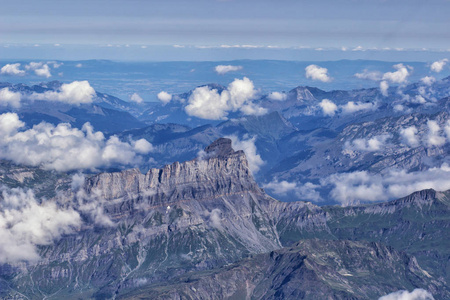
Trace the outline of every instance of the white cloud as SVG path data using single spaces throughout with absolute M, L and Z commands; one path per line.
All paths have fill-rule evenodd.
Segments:
M 381 81 L 380 84 L 380 89 L 383 96 L 387 97 L 388 95 L 388 93 L 389 85 L 387 81 Z
M 324 82 L 329 82 L 333 79 L 328 75 L 328 70 L 325 68 L 320 67 L 316 65 L 310 65 L 305 68 L 306 74 L 306 78 L 313 79 L 311 80 L 316 80 Z
M 0 89 L 0 106 L 8 106 L 8 105 L 16 108 L 20 107 L 21 95 L 19 92 L 14 92 L 10 90 L 8 89 L 10 88 L 2 88 L 4 89 Z
M 25 69 L 34 71 L 37 76 L 45 77 L 48 78 L 52 76 L 50 71 L 50 67 L 46 64 L 42 62 L 30 62 L 29 64 L 24 67 L 27 68 Z
M 219 65 L 215 67 L 215 72 L 220 75 L 227 74 L 225 73 L 232 72 L 242 70 L 243 68 L 242 66 L 224 65 Z
M 9 75 L 22 76 L 26 74 L 26 72 L 25 71 L 20 69 L 21 64 L 20 63 L 16 63 L 14 64 L 7 64 L 1 68 L 0 73 L 0 74 Z
M 373 174 L 366 171 L 360 171 L 345 173 L 334 174 L 329 176 L 321 181 L 321 187 L 332 186 L 330 194 L 331 198 L 344 205 L 348 205 L 362 202 L 385 201 L 406 196 L 416 191 L 427 189 L 434 189 L 438 191 L 444 191 L 450 189 L 450 167 L 445 163 L 440 167 L 432 168 L 424 171 L 410 172 L 403 170 L 397 170 L 393 169 L 383 174 Z
M 368 102 L 366 103 L 349 101 L 346 105 L 342 106 L 342 109 L 343 113 L 352 113 L 365 110 L 374 110 L 376 109 L 376 105 L 377 104 Z
M 287 95 L 284 93 L 277 92 L 273 92 L 269 94 L 267 98 L 270 100 L 277 101 L 283 101 L 287 99 Z
M 322 200 L 320 193 L 315 190 L 321 186 L 317 185 L 307 182 L 306 184 L 302 184 L 295 182 L 289 182 L 284 180 L 282 181 L 274 180 L 269 183 L 264 185 L 263 188 L 272 191 L 275 195 L 285 196 L 291 193 L 298 199 L 307 200 L 318 202 Z
M 0 263 L 7 263 L 14 264 L 23 261 L 37 261 L 39 257 L 36 246 L 41 245 L 49 245 L 55 240 L 60 238 L 64 234 L 68 234 L 79 228 L 81 224 L 81 219 L 79 214 L 71 208 L 60 208 L 53 202 L 43 201 L 39 204 L 31 190 L 25 191 L 18 189 L 7 190 L 3 189 L 0 204 Z
M 393 66 L 397 71 L 393 72 L 387 72 L 383 74 L 382 79 L 382 80 L 386 81 L 390 81 L 392 83 L 397 83 L 401 84 L 407 82 L 407 79 L 410 74 L 410 70 L 414 69 L 413 68 L 409 66 L 405 66 L 402 64 L 397 64 Z
M 345 149 L 349 150 L 353 150 L 371 152 L 378 151 L 382 150 L 385 146 L 386 141 L 390 138 L 391 138 L 391 135 L 387 134 L 383 134 L 381 135 L 375 136 L 369 139 L 355 139 L 350 142 L 348 140 L 345 144 Z
M 426 76 L 420 79 L 420 81 L 424 84 L 429 86 L 433 84 L 436 80 L 435 77 L 431 76 Z
M 362 73 L 358 73 L 354 74 L 355 77 L 361 79 L 376 81 L 378 81 L 382 79 L 382 73 L 378 71 L 369 71 L 366 69 L 364 69 Z
M 30 99 L 37 100 L 56 101 L 63 102 L 76 105 L 92 103 L 93 99 L 95 95 L 95 91 L 90 85 L 88 81 L 73 81 L 72 83 L 66 84 L 62 84 L 60 88 L 56 91 L 47 91 L 43 93 L 33 93 L 30 97 Z
M 234 150 L 243 150 L 246 155 L 250 170 L 255 175 L 265 163 L 259 154 L 257 154 L 257 149 L 255 144 L 256 136 L 251 138 L 245 137 L 241 141 L 237 136 L 234 135 L 230 136 L 226 136 L 232 140 L 232 146 Z
M 157 98 L 162 102 L 165 104 L 169 103 L 172 99 L 173 98 L 172 95 L 164 91 L 160 91 L 162 92 L 158 93 Z
M 437 73 L 440 73 L 448 62 L 448 59 L 446 58 L 432 63 L 430 67 L 431 70 Z
M 429 119 L 427 123 L 428 129 L 428 134 L 426 138 L 426 144 L 431 147 L 432 146 L 438 146 L 438 147 L 443 145 L 447 142 L 446 141 L 445 137 L 441 136 L 441 129 L 439 125 L 436 121 L 430 120 Z
M 394 111 L 400 112 L 404 111 L 404 106 L 400 104 L 397 104 L 393 107 Z
M 330 100 L 328 99 L 323 99 L 319 104 L 319 105 L 322 109 L 325 116 L 334 116 L 338 108 L 336 104 Z
M 400 129 L 400 135 L 403 143 L 412 147 L 416 147 L 420 145 L 419 139 L 417 135 L 418 131 L 416 127 L 415 126 L 411 126 L 409 127 Z
M 133 102 L 138 103 L 142 103 L 143 101 L 143 100 L 139 94 L 135 93 L 134 93 L 130 96 L 130 100 Z
M 33 166 L 40 166 L 45 169 L 50 169 L 62 171 L 89 169 L 93 170 L 100 167 L 107 167 L 119 165 L 135 165 L 141 162 L 143 158 L 138 154 L 146 154 L 152 150 L 151 144 L 144 140 L 133 141 L 129 143 L 121 142 L 115 135 L 106 140 L 102 132 L 94 132 L 93 128 L 89 123 L 85 123 L 81 130 L 72 127 L 66 123 L 61 123 L 56 126 L 43 122 L 30 129 L 20 131 L 24 125 L 15 113 L 0 114 L 0 158 L 11 160 L 16 163 Z
M 54 68 L 56 69 L 62 66 L 63 64 L 64 66 L 64 63 L 55 61 L 48 61 L 47 64 L 51 64 L 53 67 Z
M 418 288 L 420 289 L 415 289 L 411 292 L 404 290 L 397 291 L 381 297 L 377 300 L 434 300 L 434 298 L 431 293 L 423 289 Z
M 230 111 L 234 112 L 239 110 L 246 115 L 262 115 L 267 113 L 267 109 L 259 107 L 251 102 L 255 98 L 257 93 L 254 87 L 253 82 L 245 76 L 242 80 L 236 79 L 231 83 L 229 84 L 228 88 L 219 93 L 217 89 L 211 89 L 207 86 L 196 88 L 192 93 L 188 100 L 188 104 L 185 108 L 186 113 L 191 116 L 195 116 L 200 118 L 214 120 L 222 120 L 227 119 L 227 116 Z

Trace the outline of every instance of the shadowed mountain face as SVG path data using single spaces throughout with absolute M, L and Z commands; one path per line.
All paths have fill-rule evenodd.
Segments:
M 60 189 L 57 197 L 47 201 L 57 201 L 63 205 L 72 204 L 82 217 L 83 224 L 79 231 L 65 236 L 51 245 L 39 247 L 40 260 L 36 263 L 0 266 L 0 294 L 3 298 L 24 295 L 31 299 L 92 298 L 99 299 L 122 298 L 140 299 L 144 298 L 191 299 L 218 298 L 252 298 L 275 299 L 289 298 L 372 299 L 400 289 L 423 288 L 433 293 L 437 300 L 450 297 L 447 259 L 450 247 L 446 238 L 450 233 L 450 205 L 449 194 L 426 190 L 392 202 L 357 207 L 319 207 L 307 202 L 283 203 L 268 196 L 257 185 L 250 172 L 244 152 L 232 150 L 230 139 L 218 139 L 206 148 L 203 156 L 190 161 L 168 165 L 160 169 L 150 169 L 145 175 L 136 169 L 113 173 L 103 173 L 86 178 L 83 184 Z

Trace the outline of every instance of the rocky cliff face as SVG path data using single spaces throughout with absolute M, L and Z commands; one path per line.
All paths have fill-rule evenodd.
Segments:
M 42 261 L 28 270 L 30 274 L 19 273 L 14 279 L 15 286 L 32 297 L 40 298 L 55 293 L 59 296 L 86 289 L 88 297 L 109 298 L 126 290 L 133 289 L 143 283 L 160 282 L 189 271 L 205 270 L 235 262 L 251 254 L 269 252 L 282 247 L 277 230 L 278 218 L 274 217 L 272 210 L 283 211 L 282 204 L 266 195 L 257 185 L 251 175 L 244 152 L 232 150 L 230 139 L 219 139 L 205 149 L 201 157 L 182 163 L 177 162 L 159 169 L 151 169 L 145 175 L 136 169 L 113 173 L 102 173 L 86 179 L 84 185 L 77 191 L 70 193 L 79 204 L 86 220 L 85 226 L 78 234 L 67 236 L 55 245 L 41 248 Z M 316 223 L 324 227 L 325 220 L 323 216 L 314 216 L 301 224 L 313 232 Z M 316 206 L 299 202 L 295 207 L 289 209 L 289 214 L 298 214 L 302 211 Z M 40 290 L 30 289 L 28 276 L 33 277 Z
M 446 288 L 439 289 L 446 281 L 444 268 L 432 263 L 433 257 L 442 261 L 449 253 L 444 240 L 449 228 L 449 199 L 447 194 L 428 191 L 389 203 L 354 207 L 319 207 L 307 202 L 283 203 L 269 197 L 256 184 L 249 170 L 244 152 L 232 150 L 230 139 L 219 139 L 205 149 L 204 153 L 194 160 L 169 165 L 143 174 L 137 169 L 114 173 L 104 173 L 89 177 L 77 190 L 65 192 L 65 202 L 76 203 L 85 223 L 78 233 L 65 236 L 53 245 L 39 247 L 41 260 L 33 265 L 7 266 L 0 268 L 0 287 L 5 287 L 2 296 L 26 295 L 30 299 L 73 297 L 107 299 L 128 295 L 130 291 L 145 291 L 156 297 L 182 298 L 197 290 L 206 297 L 207 293 L 227 297 L 241 298 L 265 295 L 269 298 L 333 295 L 332 299 L 352 297 L 364 289 L 365 297 L 380 296 L 389 288 L 370 289 L 369 285 L 378 284 L 382 277 L 373 270 L 362 271 L 366 255 L 381 252 L 387 255 L 373 257 L 373 263 L 381 266 L 383 259 L 390 259 L 384 273 L 406 274 L 407 278 L 418 276 L 419 280 L 399 281 L 392 285 L 398 288 L 421 287 L 438 290 L 442 299 L 450 294 Z M 396 250 L 380 245 L 330 242 L 336 239 L 344 239 L 384 243 L 393 246 Z M 308 279 L 313 288 L 292 286 Z M 192 273 L 200 285 L 179 283 L 190 280 Z M 313 243 L 297 241 L 311 238 L 322 239 Z M 337 252 L 328 257 L 327 247 Z M 434 248 L 437 242 L 442 244 L 438 251 Z M 268 275 L 274 276 L 269 280 L 263 279 Z M 421 271 L 423 267 L 431 279 Z M 335 271 L 335 258 L 339 260 Z M 358 290 L 360 281 L 365 284 Z M 325 293 L 319 295 L 313 289 Z M 345 275 L 347 271 L 355 278 Z M 342 292 L 346 288 L 353 291 Z

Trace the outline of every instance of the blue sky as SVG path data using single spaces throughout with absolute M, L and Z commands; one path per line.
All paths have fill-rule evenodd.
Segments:
M 153 0 L 80 0 L 76 1 L 62 0 L 0 0 L 0 41 L 2 58 L 9 58 L 14 54 L 21 56 L 16 58 L 35 58 L 39 46 L 49 47 L 45 53 L 65 52 L 76 56 L 77 51 L 72 49 L 89 49 L 92 58 L 102 58 L 105 47 L 126 48 L 109 55 L 116 58 L 142 55 L 125 49 L 133 48 L 148 49 L 155 45 L 184 46 L 185 51 L 178 51 L 181 59 L 190 55 L 188 49 L 216 49 L 222 46 L 259 46 L 260 48 L 246 48 L 256 53 L 262 49 L 281 50 L 286 48 L 299 50 L 306 49 L 328 48 L 349 50 L 354 49 L 375 49 L 380 52 L 383 48 L 398 49 L 431 49 L 435 51 L 448 51 L 450 47 L 450 18 L 450 0 L 417 1 L 413 0 L 336 0 L 304 1 L 281 0 L 277 1 L 259 0 L 186 1 L 174 0 L 157 1 Z M 277 51 L 265 51 L 266 58 L 273 58 Z M 235 48 L 224 48 L 235 53 L 236 58 L 241 58 Z M 73 57 L 85 59 L 89 57 Z

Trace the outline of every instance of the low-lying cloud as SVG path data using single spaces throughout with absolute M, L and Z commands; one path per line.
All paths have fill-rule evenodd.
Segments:
M 319 105 L 322 109 L 324 115 L 327 116 L 334 116 L 337 110 L 338 110 L 338 106 L 335 103 L 328 99 L 323 99 L 319 104 Z
M 347 141 L 344 146 L 344 149 L 348 150 L 352 150 L 368 152 L 373 152 L 383 150 L 385 146 L 387 140 L 392 137 L 390 134 L 383 134 L 381 135 L 375 136 L 369 139 L 362 138 L 360 139 L 355 139 L 351 141 Z
M 373 110 L 377 109 L 377 103 L 365 102 L 367 103 L 350 101 L 345 104 L 346 105 L 341 105 L 337 106 L 334 102 L 328 99 L 324 99 L 319 103 L 319 107 L 323 110 L 322 111 L 325 116 L 334 116 L 338 112 L 345 114 L 355 113 L 356 112 L 369 110 Z
M 215 72 L 220 75 L 223 75 L 229 72 L 233 72 L 238 71 L 243 69 L 243 67 L 242 66 L 224 65 L 219 65 L 215 67 Z
M 25 66 L 26 71 L 27 70 L 34 71 L 34 73 L 38 76 L 44 77 L 48 78 L 52 76 L 51 74 L 49 65 L 45 63 L 41 62 L 31 62 Z
M 377 300 L 434 300 L 434 298 L 431 293 L 423 289 L 418 288 L 420 289 L 415 289 L 411 292 L 404 290 L 397 291 L 381 297 Z
M 443 59 L 438 61 L 433 62 L 430 67 L 431 71 L 438 73 L 439 73 L 443 70 L 445 66 L 448 62 L 448 59 L 446 58 Z
M 12 91 L 8 88 L 2 88 L 4 89 L 0 89 L 0 106 L 10 106 L 16 108 L 20 107 L 21 103 L 21 93 Z
M 34 92 L 28 97 L 33 100 L 56 101 L 76 105 L 93 103 L 93 99 L 96 94 L 95 91 L 89 83 L 88 81 L 73 81 L 72 83 L 62 84 L 60 88 L 55 91 L 47 91 L 43 93 L 38 93 Z
M 142 97 L 138 94 L 136 93 L 134 93 L 130 96 L 130 100 L 133 102 L 138 103 L 138 104 L 143 102 L 143 101 Z
M 272 92 L 266 97 L 270 100 L 275 101 L 283 101 L 287 99 L 287 95 L 284 93 L 276 92 Z
M 265 163 L 262 159 L 258 152 L 255 144 L 256 136 L 254 136 L 251 138 L 245 136 L 241 141 L 236 135 L 226 136 L 232 140 L 232 146 L 234 150 L 243 150 L 246 155 L 250 170 L 255 175 Z
M 377 81 L 381 80 L 383 75 L 381 72 L 377 71 L 370 71 L 366 69 L 364 69 L 362 73 L 358 73 L 354 74 L 355 77 L 361 79 L 376 81 Z
M 31 166 L 39 166 L 45 169 L 50 169 L 60 171 L 79 170 L 88 169 L 93 170 L 102 167 L 138 165 L 142 160 L 141 154 L 148 154 L 154 148 L 148 141 L 141 139 L 137 141 L 121 142 L 116 135 L 106 139 L 102 132 L 95 132 L 90 123 L 85 123 L 81 130 L 72 127 L 66 123 L 61 123 L 56 126 L 43 122 L 26 130 L 22 130 L 25 125 L 15 113 L 5 113 L 0 116 L 0 158 L 7 159 L 19 164 Z
M 172 95 L 164 91 L 161 91 L 157 96 L 158 100 L 159 100 L 165 104 L 169 103 L 172 99 L 173 98 Z
M 23 76 L 27 73 L 25 71 L 20 69 L 21 64 L 20 63 L 17 63 L 13 64 L 7 64 L 0 69 L 0 74 L 8 75 L 13 76 Z
M 81 219 L 79 214 L 72 208 L 59 208 L 56 203 L 47 201 L 38 202 L 31 190 L 25 191 L 21 189 L 14 189 L 8 190 L 3 187 L 0 204 L 0 263 L 7 263 L 14 264 L 23 261 L 36 261 L 40 258 L 36 246 L 43 245 L 48 245 L 65 234 L 69 234 L 81 227 Z

